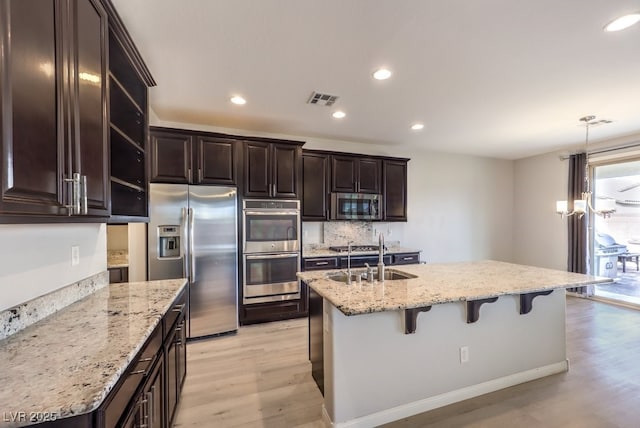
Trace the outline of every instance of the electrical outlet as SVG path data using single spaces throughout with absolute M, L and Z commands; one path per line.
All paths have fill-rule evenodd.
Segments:
M 464 346 L 460 348 L 460 362 L 461 364 L 466 363 L 469 361 L 469 350 L 468 346 Z
M 79 246 L 72 246 L 71 249 L 71 266 L 75 266 L 79 265 L 80 261 L 80 257 Z

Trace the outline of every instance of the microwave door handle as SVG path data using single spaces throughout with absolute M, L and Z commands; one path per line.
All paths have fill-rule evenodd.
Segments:
M 196 266 L 194 250 L 195 246 L 194 241 L 195 213 L 193 208 L 189 208 L 189 233 L 190 255 L 190 262 L 191 267 L 190 272 L 190 276 L 189 280 L 191 283 L 195 281 L 196 277 Z

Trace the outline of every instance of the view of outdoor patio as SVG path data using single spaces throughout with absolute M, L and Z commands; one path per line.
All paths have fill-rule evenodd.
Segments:
M 640 268 L 639 264 L 640 252 L 640 160 L 599 166 L 594 167 L 596 207 L 599 199 L 615 199 L 616 210 L 610 218 L 595 217 L 592 256 L 592 273 L 602 276 L 607 276 L 615 279 L 614 283 L 595 287 L 594 294 L 597 296 L 640 305 Z

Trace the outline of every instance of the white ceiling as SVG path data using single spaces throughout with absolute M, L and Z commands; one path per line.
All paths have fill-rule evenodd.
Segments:
M 640 25 L 618 33 L 605 33 L 602 26 L 618 16 L 640 10 L 640 1 L 626 0 L 181 0 L 112 0 L 158 84 L 150 93 L 150 105 L 161 120 L 388 145 L 515 159 L 584 143 L 584 130 L 577 119 L 590 113 L 614 123 L 591 129 L 591 142 L 640 133 Z M 313 90 L 340 96 L 334 108 L 305 104 Z M 395 73 L 388 81 L 374 81 L 370 75 L 378 66 L 387 66 Z M 239 93 L 249 101 L 243 107 L 230 104 L 229 97 Z M 330 116 L 335 109 L 346 111 L 347 117 L 339 121 Z M 416 120 L 426 124 L 420 133 L 408 129 Z

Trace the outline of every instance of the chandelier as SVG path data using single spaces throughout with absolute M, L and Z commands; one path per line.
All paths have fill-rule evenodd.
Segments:
M 586 213 L 587 209 L 592 212 L 605 218 L 610 217 L 615 210 L 615 199 L 603 198 L 598 201 L 598 209 L 595 209 L 592 204 L 592 193 L 590 188 L 589 171 L 589 154 L 588 150 L 589 132 L 590 126 L 605 123 L 611 123 L 607 120 L 599 121 L 595 121 L 595 116 L 590 115 L 578 119 L 585 124 L 586 129 L 585 150 L 585 170 L 584 174 L 586 191 L 582 192 L 581 199 L 574 200 L 573 205 L 573 210 L 568 213 L 568 202 L 565 200 L 556 202 L 556 211 L 562 217 L 576 215 L 580 218 Z

